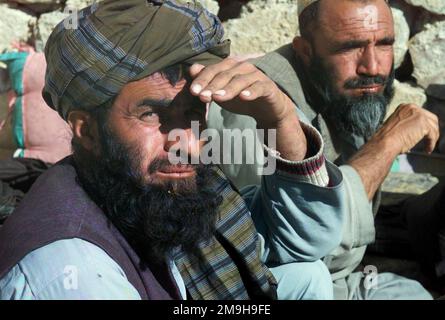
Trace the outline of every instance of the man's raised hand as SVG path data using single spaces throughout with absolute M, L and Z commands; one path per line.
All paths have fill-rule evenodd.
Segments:
M 194 80 L 191 85 L 191 93 L 196 96 L 200 97 L 201 101 L 208 103 L 214 101 L 227 110 L 234 113 L 248 115 L 256 119 L 259 127 L 266 128 L 275 128 L 280 125 L 283 121 L 288 121 L 290 117 L 296 117 L 293 103 L 277 86 L 274 82 L 252 64 L 248 62 L 240 62 L 228 57 L 220 63 L 206 67 L 198 64 L 193 65 L 190 70 L 190 74 Z
M 238 61 L 228 58 L 217 64 L 206 67 L 196 64 L 191 67 L 190 72 L 193 79 L 190 89 L 192 94 L 199 97 L 202 101 L 207 103 L 214 101 L 223 108 L 231 112 L 250 116 L 255 119 L 259 128 L 264 129 L 276 129 L 276 150 L 280 153 L 282 158 L 292 161 L 299 161 L 305 158 L 307 151 L 307 140 L 299 121 L 293 102 L 279 89 L 277 85 L 251 63 Z
M 372 200 L 377 190 L 383 182 L 389 171 L 391 166 L 398 155 L 409 151 L 422 140 L 426 141 L 425 152 L 432 153 L 439 138 L 439 126 L 437 116 L 432 113 L 413 104 L 403 104 L 394 112 L 377 132 L 361 149 L 360 151 L 349 160 L 348 164 L 357 170 L 362 180 L 368 195 L 369 200 Z

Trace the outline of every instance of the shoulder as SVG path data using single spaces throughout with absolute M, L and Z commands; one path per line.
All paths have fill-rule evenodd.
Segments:
M 23 258 L 0 282 L 1 299 L 125 299 L 140 299 L 139 294 L 128 281 L 123 271 L 115 261 L 103 250 L 90 242 L 76 238 L 53 242 L 33 251 Z M 7 297 L 8 293 L 14 296 Z

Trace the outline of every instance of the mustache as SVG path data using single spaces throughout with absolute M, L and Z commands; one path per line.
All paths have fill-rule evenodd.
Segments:
M 187 168 L 196 170 L 202 166 L 202 164 L 190 164 L 191 162 L 191 158 L 186 160 L 189 162 L 182 162 L 182 160 L 180 164 L 173 164 L 167 159 L 169 158 L 155 158 L 150 164 L 148 168 L 148 173 L 152 174 L 158 171 L 164 171 L 168 168 L 170 168 L 173 166 Z
M 357 89 L 368 86 L 377 85 L 381 85 L 383 86 L 388 84 L 388 76 L 379 75 L 377 76 L 370 77 L 364 76 L 350 79 L 345 82 L 344 87 L 347 89 Z

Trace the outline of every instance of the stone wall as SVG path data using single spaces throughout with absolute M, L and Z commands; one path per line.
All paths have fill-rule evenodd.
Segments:
M 395 60 L 397 69 L 396 96 L 391 106 L 392 111 L 401 103 L 413 102 L 419 104 L 438 114 L 441 120 L 442 130 L 445 133 L 445 0 L 391 0 L 396 29 Z M 201 0 L 213 13 L 218 13 L 224 24 L 226 31 L 226 37 L 232 40 L 232 53 L 240 55 L 268 52 L 284 44 L 289 43 L 298 32 L 297 0 Z M 39 51 L 43 50 L 46 41 L 53 27 L 75 9 L 79 9 L 93 3 L 95 0 L 0 0 L 0 52 L 11 50 L 16 42 L 25 42 L 33 46 Z M 445 134 L 439 151 L 445 153 Z M 0 82 L 0 89 L 6 86 Z

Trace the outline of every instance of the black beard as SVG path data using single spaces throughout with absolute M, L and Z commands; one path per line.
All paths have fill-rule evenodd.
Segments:
M 321 112 L 337 130 L 363 137 L 367 139 L 372 136 L 383 123 L 386 115 L 388 106 L 394 95 L 394 89 L 393 85 L 395 77 L 394 65 L 392 68 L 390 75 L 387 77 L 381 75 L 374 77 L 367 77 L 363 76 L 348 80 L 344 87 L 348 89 L 358 88 L 367 85 L 379 84 L 384 85 L 384 90 L 382 93 L 370 94 L 365 94 L 359 97 L 346 96 L 338 93 L 334 88 L 333 81 L 330 70 L 325 68 L 320 57 L 314 57 L 308 70 L 312 85 L 316 92 L 320 97 L 324 108 Z
M 196 165 L 196 179 L 163 184 L 164 185 L 143 183 L 143 176 L 136 164 L 140 163 L 141 152 L 124 145 L 105 127 L 99 129 L 102 142 L 100 158 L 93 156 L 77 145 L 74 146 L 74 154 L 79 182 L 89 195 L 101 208 L 114 225 L 123 235 L 141 258 L 154 263 L 162 263 L 178 249 L 200 258 L 199 244 L 208 240 L 213 236 L 215 230 L 218 208 L 223 199 L 208 187 L 208 182 L 213 176 L 213 171 L 211 167 L 202 165 Z M 168 165 L 168 161 L 157 159 L 146 171 L 150 172 Z

